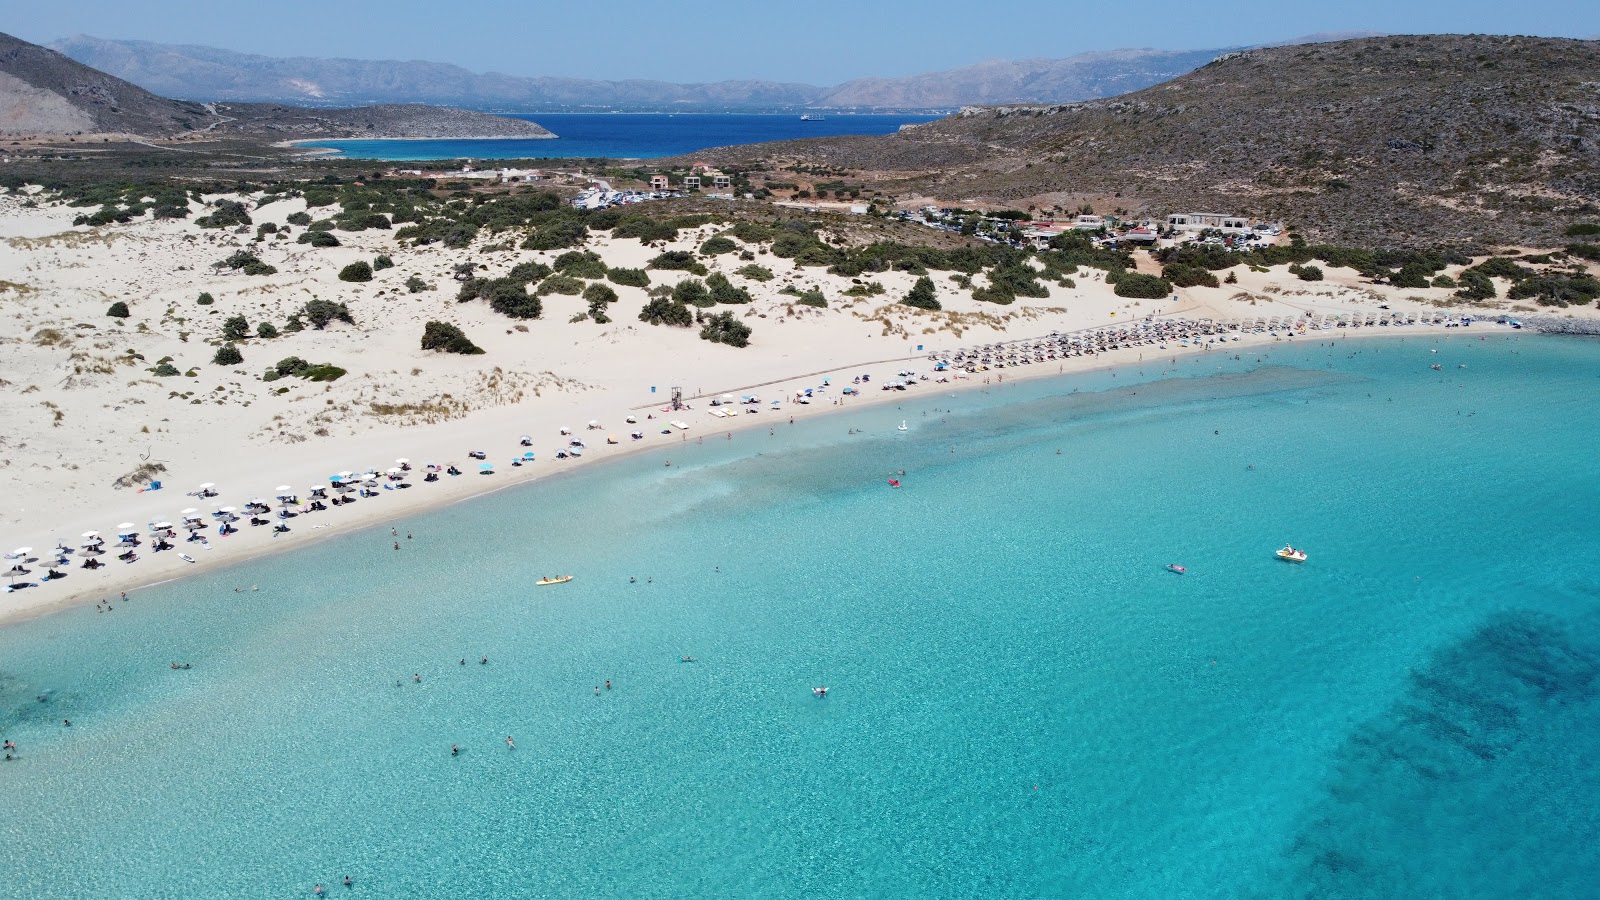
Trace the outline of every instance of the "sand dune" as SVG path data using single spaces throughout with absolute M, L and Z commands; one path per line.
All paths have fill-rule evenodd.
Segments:
M 77 210 L 0 196 L 0 335 L 6 361 L 0 372 L 0 543 L 46 550 L 59 538 L 171 518 L 182 508 L 202 505 L 184 494 L 209 481 L 234 505 L 286 483 L 303 492 L 339 470 L 389 466 L 395 458 L 467 465 L 466 451 L 483 449 L 500 467 L 496 475 L 452 478 L 294 521 L 292 533 L 273 539 L 264 527 L 217 539 L 193 566 L 163 552 L 10 594 L 0 604 L 2 619 L 416 512 L 422 508 L 627 451 L 685 439 L 642 424 L 645 440 L 629 440 L 625 416 L 650 414 L 676 385 L 692 398 L 759 386 L 769 400 L 821 382 L 821 374 L 890 373 L 926 352 L 1163 315 L 1217 318 L 1374 310 L 1380 301 L 1398 310 L 1428 310 L 1446 291 L 1387 292 L 1344 280 L 1306 286 L 1279 272 L 1240 274 L 1240 285 L 1182 291 L 1179 302 L 1130 301 L 1115 297 L 1097 276 L 1079 274 L 1077 288 L 1003 307 L 979 303 L 940 278 L 943 313 L 927 313 L 896 304 L 915 280 L 906 272 L 874 276 L 887 291 L 872 299 L 842 297 L 851 280 L 761 256 L 780 278 L 762 285 L 730 273 L 743 263 L 730 254 L 709 262 L 756 296 L 748 307 L 730 307 L 755 329 L 750 347 L 738 349 L 699 340 L 696 329 L 654 327 L 639 321 L 645 290 L 619 286 L 609 325 L 570 320 L 588 307 L 579 297 L 546 296 L 543 318 L 523 323 L 495 314 L 483 301 L 456 303 L 453 267 L 470 259 L 499 275 L 523 259 L 553 259 L 554 253 L 397 247 L 388 232 L 339 233 L 344 246 L 328 249 L 201 228 L 188 221 L 145 221 L 94 228 L 70 225 Z M 235 367 L 211 364 L 224 319 L 236 315 L 279 325 L 311 298 L 347 302 L 356 323 L 237 342 L 246 362 Z M 827 402 L 723 420 L 706 417 L 704 401 L 692 401 L 691 434 L 770 424 L 835 408 Z M 434 319 L 457 323 L 487 354 L 460 356 L 421 351 L 423 324 Z M 349 371 L 332 383 L 260 379 L 263 370 L 289 355 Z M 600 235 L 587 245 L 611 266 L 643 267 L 660 249 Z M 555 461 L 561 425 L 604 424 L 583 460 Z M 212 264 L 246 246 L 279 270 L 269 277 L 217 272 Z M 343 265 L 381 253 L 396 263 L 367 284 L 346 284 L 335 277 Z M 823 289 L 831 308 L 800 307 L 777 291 L 786 284 Z M 252 210 L 254 221 L 279 223 L 305 206 L 295 199 Z M 534 436 L 535 464 L 508 469 L 522 434 Z M 692 250 L 719 229 L 711 225 L 682 235 L 668 249 Z M 414 274 L 437 288 L 413 294 L 401 285 Z M 1056 365 L 1007 372 L 1010 377 L 1057 373 Z M 165 359 L 181 373 L 161 378 L 149 370 Z M 117 300 L 132 310 L 125 321 L 105 315 Z M 1079 367 L 1117 362 L 1112 355 L 1070 363 Z M 655 283 L 672 283 L 685 273 L 653 272 Z M 149 477 L 164 482 L 162 491 L 138 492 Z M 848 405 L 884 399 L 872 391 Z

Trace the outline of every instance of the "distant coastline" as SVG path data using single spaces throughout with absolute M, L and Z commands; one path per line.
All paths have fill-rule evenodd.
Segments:
M 717 147 L 809 138 L 893 134 L 905 126 L 939 120 L 938 115 L 830 114 L 821 119 L 802 120 L 798 114 L 684 113 L 599 113 L 515 114 L 508 117 L 534 121 L 553 133 L 536 139 L 557 141 L 533 147 L 523 143 L 535 138 L 516 136 L 462 138 L 296 139 L 291 144 L 336 152 L 345 158 L 392 161 L 460 159 L 595 158 L 638 160 L 684 155 Z

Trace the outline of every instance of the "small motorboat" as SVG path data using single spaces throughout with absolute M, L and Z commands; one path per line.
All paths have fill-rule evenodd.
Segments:
M 1430 366 L 1430 370 L 1438 371 L 1442 370 L 1442 366 L 1438 364 L 1434 364 Z
M 897 429 L 899 431 L 904 432 L 908 430 L 907 422 L 903 419 Z
M 570 575 L 567 575 L 554 578 L 541 578 L 535 585 L 542 586 L 561 584 L 569 582 L 574 578 Z
M 888 485 L 893 488 L 901 488 L 901 483 L 899 480 L 891 478 L 892 479 L 888 479 Z
M 1168 564 L 1165 568 L 1169 571 L 1178 574 L 1186 574 L 1186 567 L 1178 564 Z
M 1304 562 L 1308 559 L 1305 551 L 1294 548 L 1290 545 L 1286 544 L 1284 548 L 1280 549 L 1276 553 L 1277 558 L 1286 561 L 1297 562 Z

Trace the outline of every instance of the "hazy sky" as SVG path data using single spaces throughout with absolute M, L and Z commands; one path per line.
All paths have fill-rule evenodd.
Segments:
M 1062 57 L 1085 51 L 1137 47 L 1196 49 L 1264 43 L 1320 32 L 1499 33 L 1578 37 L 1600 36 L 1600 3 L 1589 0 L 1339 0 L 1317 3 L 1204 3 L 1162 0 L 1005 0 L 979 3 L 954 0 L 808 0 L 786 4 L 751 0 L 544 2 L 537 0 L 479 0 L 463 3 L 411 0 L 278 0 L 247 4 L 213 0 L 0 0 L 0 30 L 40 43 L 82 32 L 101 37 L 199 44 L 266 55 L 428 60 L 453 63 L 478 71 L 616 79 L 651 78 L 685 82 L 744 78 L 829 84 L 867 75 L 899 76 L 998 58 Z

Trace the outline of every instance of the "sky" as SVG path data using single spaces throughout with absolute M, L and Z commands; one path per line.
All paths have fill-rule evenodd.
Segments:
M 0 30 L 40 44 L 82 32 L 105 38 L 196 44 L 265 55 L 427 60 L 457 64 L 473 71 L 609 79 L 645 78 L 681 82 L 751 79 L 830 85 L 863 76 L 903 76 L 1000 58 L 1065 57 L 1081 52 L 1135 47 L 1206 49 L 1267 43 L 1323 32 L 1494 33 L 1592 38 L 1600 35 L 1600 3 L 1589 0 L 1342 0 L 1318 3 L 1198 3 L 1193 0 L 1007 0 L 985 3 L 956 0 L 810 0 L 793 4 L 746 0 L 551 2 L 544 0 L 476 0 L 467 4 L 429 0 L 286 0 L 249 4 L 199 0 L 0 0 Z

